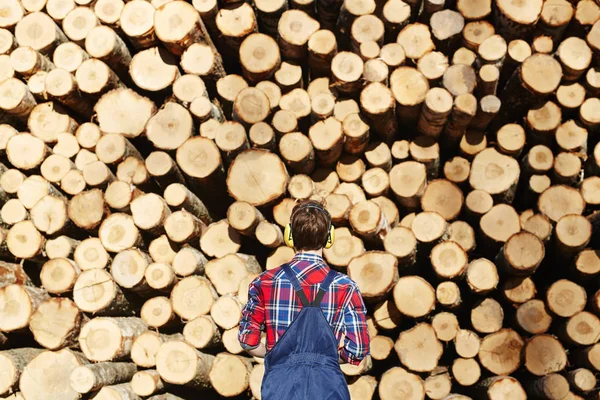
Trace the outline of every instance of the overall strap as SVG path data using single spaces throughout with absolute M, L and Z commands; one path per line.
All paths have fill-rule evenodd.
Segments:
M 300 283 L 288 264 L 284 264 L 282 267 L 284 273 L 290 282 L 291 282 L 294 289 L 300 300 L 303 307 L 310 304 L 304 292 L 301 287 Z
M 330 286 L 332 282 L 335 277 L 336 273 L 334 270 L 330 270 L 325 279 L 321 282 L 320 287 L 314 300 L 311 304 L 313 306 L 319 306 L 325 294 L 329 289 Z

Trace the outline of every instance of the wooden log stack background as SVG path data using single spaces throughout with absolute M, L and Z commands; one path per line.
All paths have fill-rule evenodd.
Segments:
M 353 400 L 483 399 L 488 400 L 548 399 L 553 400 L 600 399 L 600 144 L 600 5 L 591 0 L 195 0 L 0 0 L 0 357 L 0 397 L 16 400 L 259 398 L 264 365 L 243 352 L 236 339 L 248 284 L 261 272 L 291 259 L 293 251 L 283 245 L 282 230 L 297 199 L 323 198 L 337 228 L 337 243 L 324 254 L 329 264 L 357 281 L 368 307 L 372 355 L 358 367 L 343 365 Z

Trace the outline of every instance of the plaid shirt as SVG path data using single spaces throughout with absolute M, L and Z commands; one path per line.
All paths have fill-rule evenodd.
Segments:
M 266 331 L 266 346 L 267 352 L 272 348 L 301 310 L 302 305 L 290 281 L 285 277 L 283 268 L 279 267 L 263 273 L 252 282 L 249 287 L 248 301 L 243 310 L 239 330 L 238 338 L 243 348 L 247 350 L 255 348 L 259 345 L 262 331 Z M 370 340 L 367 328 L 366 315 L 367 311 L 356 283 L 346 275 L 338 273 L 321 303 L 321 307 L 339 343 L 344 338 L 343 346 L 340 350 L 340 357 L 349 364 L 358 365 L 369 353 L 369 344 Z M 319 255 L 298 252 L 289 264 L 291 269 L 296 275 L 310 302 L 315 298 L 319 285 L 330 270 Z

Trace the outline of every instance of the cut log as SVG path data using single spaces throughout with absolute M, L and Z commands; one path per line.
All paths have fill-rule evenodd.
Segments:
M 44 264 L 40 272 L 40 280 L 44 289 L 45 289 L 50 293 L 60 295 L 72 291 L 76 280 L 81 271 L 79 267 L 71 260 L 64 258 L 57 258 L 48 261 Z
M 496 301 L 490 298 L 488 298 L 471 310 L 471 323 L 473 327 L 477 332 L 485 334 L 499 331 L 502 327 L 504 316 L 503 310 L 500 304 Z
M 28 212 L 19 199 L 10 199 L 3 205 L 0 213 L 0 217 L 3 224 L 8 225 L 13 225 L 17 223 L 25 220 L 29 216 Z
M 249 4 L 243 3 L 238 7 L 232 9 L 222 8 L 216 15 L 215 23 L 220 35 L 219 47 L 224 57 L 233 57 L 237 59 L 240 53 L 240 46 L 245 38 L 258 30 L 256 18 L 253 8 Z
M 221 55 L 213 47 L 206 44 L 198 43 L 193 43 L 184 50 L 181 59 L 180 64 L 184 72 L 191 74 L 195 74 L 213 83 L 219 81 L 226 76 L 222 61 Z M 236 75 L 232 75 L 241 81 L 244 82 L 242 78 Z
M 426 167 L 422 164 L 412 161 L 406 161 L 393 167 L 389 174 L 390 180 L 390 187 L 399 203 L 401 205 L 408 208 L 415 208 L 419 206 L 419 202 L 426 185 Z
M 165 384 L 161 379 L 159 373 L 155 370 L 147 370 L 141 371 L 135 373 L 131 380 L 131 388 L 133 392 L 137 395 L 142 396 L 149 396 L 155 393 L 163 391 L 165 388 Z
M 459 329 L 459 324 L 457 318 L 454 314 L 446 312 L 441 313 L 437 314 L 433 317 L 431 324 L 435 331 L 438 339 L 444 342 L 449 342 L 455 339 L 457 333 Z
M 379 397 L 383 400 L 390 400 L 398 397 L 401 398 L 413 400 L 425 397 L 425 390 L 421 378 L 417 375 L 408 372 L 400 367 L 395 367 L 386 371 L 382 376 L 379 385 L 378 391 Z
M 358 284 L 362 294 L 367 301 L 375 301 L 391 291 L 398 280 L 397 260 L 390 253 L 373 251 L 364 253 L 352 259 L 348 265 L 348 275 Z
M 221 333 L 211 317 L 207 315 L 205 316 L 201 316 L 190 321 L 186 324 L 183 330 L 184 339 L 198 349 L 211 348 L 221 343 Z
M 592 390 L 596 385 L 597 381 L 595 375 L 590 370 L 583 368 L 579 368 L 569 372 L 567 377 L 571 385 L 575 391 L 582 393 L 586 393 Z
M 146 135 L 150 141 L 156 148 L 164 150 L 177 150 L 187 140 L 192 136 L 193 122 L 189 111 L 179 104 L 172 102 L 167 102 L 160 111 L 149 119 L 145 129 Z M 149 65 L 154 65 L 155 63 L 149 61 Z
M 122 363 L 105 362 L 94 364 L 76 367 L 72 372 L 69 381 L 72 388 L 78 393 L 85 394 L 103 388 L 104 386 L 113 385 L 124 382 L 128 382 L 134 375 L 137 368 L 135 364 L 122 362 Z
M 452 384 L 450 376 L 446 368 L 439 368 L 439 370 L 434 370 L 428 378 L 426 378 L 423 384 L 427 397 L 433 400 L 437 400 L 444 399 L 450 393 Z
M 255 84 L 261 81 L 269 79 L 275 71 L 280 66 L 280 58 L 279 49 L 274 39 L 262 33 L 256 33 L 248 36 L 241 44 L 239 51 L 240 62 L 244 72 L 244 76 L 250 83 Z M 218 24 L 220 20 L 216 19 Z
M 311 77 L 317 78 L 324 76 L 329 76 L 331 71 L 331 62 L 333 58 L 337 53 L 338 47 L 335 35 L 329 30 L 325 29 L 321 29 L 311 35 L 308 42 L 308 64 L 310 68 Z
M 393 295 L 397 309 L 404 315 L 414 318 L 418 318 L 427 315 L 433 310 L 435 303 L 435 292 L 433 288 L 428 282 L 421 278 L 416 276 L 406 276 L 399 279 L 394 288 Z
M 462 43 L 468 50 L 476 51 L 480 44 L 491 36 L 493 36 L 495 32 L 493 25 L 484 19 L 474 18 L 476 20 L 466 23 L 462 33 Z M 457 9 L 462 14 L 465 19 L 470 20 L 472 15 L 477 15 L 491 12 L 491 4 L 487 2 L 462 1 L 457 3 Z
M 98 233 L 100 240 L 107 251 L 116 253 L 140 245 L 142 240 L 138 228 L 136 227 L 132 217 L 123 213 L 115 213 L 107 217 L 100 226 Z
M 73 290 L 73 298 L 78 308 L 85 312 L 94 313 L 97 315 L 126 315 L 134 309 L 122 292 L 109 273 L 102 269 L 97 268 L 81 272 L 75 284 Z
M 478 355 L 479 360 L 482 366 L 491 372 L 497 375 L 506 375 L 512 373 L 519 367 L 521 362 L 520 358 L 521 350 L 524 345 L 524 341 L 516 332 L 511 329 L 502 329 L 494 333 L 488 335 L 482 340 Z
M 598 341 L 598 338 L 600 334 L 600 320 L 594 314 L 584 311 L 573 315 L 561 329 L 560 335 L 562 340 L 568 344 L 583 346 L 591 345 Z
M 7 248 L 14 257 L 26 259 L 34 259 L 41 255 L 44 245 L 45 239 L 35 227 L 31 221 L 27 220 L 16 223 L 11 227 L 5 239 Z
M 105 361 L 111 361 L 123 359 L 129 356 L 133 339 L 147 329 L 147 325 L 140 319 L 135 317 L 118 317 L 114 318 L 102 317 L 98 317 L 91 320 L 82 327 L 79 338 L 80 345 L 83 352 L 89 360 L 98 362 Z
M 487 396 L 490 400 L 499 400 L 507 398 L 513 398 L 516 400 L 524 400 L 528 398 L 525 391 L 517 379 L 509 376 L 500 376 L 498 377 L 493 377 L 482 380 L 478 386 Z
M 48 294 L 45 290 L 31 286 L 24 286 L 15 284 L 11 284 L 0 288 L 0 303 L 2 306 L 0 309 L 0 315 L 2 318 L 0 324 L 0 328 L 4 332 L 8 332 L 17 331 L 28 326 L 30 320 L 33 314 L 43 302 L 49 298 Z
M 133 138 L 138 136 L 142 133 L 147 122 L 156 111 L 155 105 L 147 98 L 139 95 L 130 89 L 116 89 L 104 94 L 96 104 L 94 108 L 97 114 L 100 130 L 105 133 L 116 133 L 121 134 L 127 138 Z
M 55 48 L 62 43 L 67 41 L 65 34 L 58 26 L 46 13 L 39 11 L 29 13 L 25 17 L 21 14 L 14 30 L 14 34 L 20 46 L 26 47 L 30 47 L 35 50 L 47 55 L 51 55 Z M 19 12 L 11 6 L 8 19 L 10 20 L 10 14 L 16 17 Z M 9 22 L 8 26 L 4 25 L 5 28 L 12 27 Z M 63 22 L 63 29 L 65 29 L 64 20 Z
M 202 315 L 208 314 L 213 304 L 217 297 L 217 293 L 208 279 L 197 276 L 189 276 L 177 282 L 171 293 L 171 300 L 175 313 L 185 320 L 190 320 Z
M 402 364 L 411 370 L 417 372 L 423 372 L 432 371 L 437 365 L 443 351 L 442 345 L 436 337 L 434 329 L 428 323 L 420 323 L 413 328 L 401 333 L 394 346 Z
M 241 254 L 231 254 L 220 258 L 209 261 L 205 267 L 205 274 L 214 286 L 216 290 L 220 295 L 237 293 L 242 279 L 250 274 L 259 274 L 262 270 L 255 257 Z
M 495 265 L 491 261 L 481 258 L 472 261 L 468 267 L 466 277 L 467 282 L 471 291 L 477 294 L 486 294 L 497 287 L 499 280 L 498 272 Z
M 558 340 L 552 336 L 548 335 L 537 335 L 527 342 L 524 349 L 524 364 L 528 371 L 534 375 L 539 376 L 543 376 L 561 371 L 565 368 L 567 361 L 567 357 L 564 348 Z
M 341 268 L 347 267 L 351 260 L 355 257 L 357 257 L 364 253 L 365 249 L 362 240 L 352 234 L 348 228 L 340 228 L 336 230 L 336 240 L 332 248 L 324 250 L 324 256 L 329 264 Z
M 485 130 L 489 124 L 499 112 L 502 104 L 499 98 L 493 95 L 488 95 L 480 99 L 478 109 L 477 107 L 477 112 L 471 121 L 469 125 L 470 128 L 480 130 Z
M 259 122 L 259 123 L 252 125 L 249 130 L 248 135 L 251 147 L 254 148 L 267 149 L 265 150 L 275 151 L 276 145 L 276 138 L 274 130 L 270 125 L 264 122 Z
M 33 348 L 20 348 L 18 349 L 11 349 L 0 352 L 0 363 L 3 373 L 2 379 L 0 381 L 0 393 L 6 395 L 14 390 L 18 388 L 19 379 L 24 369 L 29 362 L 42 352 L 42 350 Z
M 319 28 L 319 23 L 304 12 L 299 10 L 289 10 L 282 13 L 278 23 L 278 42 L 281 52 L 283 58 L 299 62 L 307 58 L 308 48 L 307 44 L 310 38 Z
M 471 358 L 467 359 L 462 358 L 458 358 L 454 360 L 452 367 L 452 374 L 454 378 L 460 385 L 466 387 L 474 385 L 479 379 L 481 375 L 481 370 L 479 365 L 475 359 Z
M 448 68 L 444 74 L 442 83 L 443 83 L 444 88 L 454 96 L 473 92 L 477 83 L 477 77 L 474 68 L 470 66 L 462 64 L 454 64 Z
M 448 118 L 448 122 L 445 126 L 443 140 L 453 146 L 457 144 L 461 137 L 465 134 L 466 130 L 477 111 L 477 99 L 471 93 L 466 93 L 460 95 L 455 98 L 453 108 Z
M 176 317 L 169 299 L 163 296 L 158 296 L 150 299 L 145 302 L 140 311 L 140 316 L 145 323 L 150 327 L 157 329 L 163 329 L 179 325 L 180 321 Z
M 37 104 L 33 95 L 26 85 L 17 79 L 12 77 L 2 81 L 0 85 L 0 90 L 2 91 L 2 95 L 0 103 L 0 109 L 20 120 L 26 120 L 29 115 Z
M 145 275 L 145 280 L 149 287 L 156 290 L 165 292 L 170 291 L 172 287 L 176 284 L 178 280 L 173 270 L 170 265 L 164 263 L 156 262 L 151 264 L 146 268 Z
M 529 278 L 513 278 L 506 281 L 503 286 L 503 294 L 506 299 L 511 302 L 517 304 L 521 304 L 533 299 L 536 293 L 536 288 L 534 282 Z
M 587 299 L 587 295 L 584 288 L 566 279 L 562 279 L 553 283 L 547 291 L 546 296 L 547 304 L 550 311 L 559 316 L 564 318 L 571 317 L 584 309 Z
M 63 349 L 58 351 L 44 351 L 31 360 L 25 368 L 20 380 L 19 388 L 25 399 L 39 400 L 45 399 L 52 400 L 78 400 L 79 394 L 72 389 L 69 383 L 69 379 L 73 370 L 78 367 L 88 363 L 84 356 L 80 353 L 71 351 L 67 349 Z
M 190 345 L 181 340 L 172 340 L 162 344 L 156 356 L 156 368 L 163 381 L 174 384 L 184 385 L 199 389 L 205 389 L 210 387 L 210 381 L 209 374 L 215 357 L 211 355 L 202 353 L 198 351 Z
M 34 169 L 40 166 L 48 154 L 49 150 L 42 140 L 27 133 L 19 133 L 8 140 L 6 147 L 6 155 L 11 164 L 17 168 L 26 171 Z M 5 184 L 3 186 L 7 184 L 11 185 L 5 181 L 10 178 L 7 176 L 4 180 Z M 15 171 L 13 179 L 19 179 Z M 18 184 L 14 181 L 14 185 Z
M 206 224 L 211 224 L 213 220 L 203 202 L 193 193 L 182 184 L 178 183 L 172 183 L 165 189 L 164 198 L 168 205 L 175 209 L 184 209 L 198 218 Z
M 222 257 L 228 254 L 232 254 L 237 252 L 241 245 L 241 237 L 235 230 L 230 227 L 226 220 L 223 220 L 209 225 L 205 232 L 202 235 L 200 239 L 200 246 L 203 252 L 210 257 Z
M 415 124 L 418 120 L 420 114 L 421 106 L 425 99 L 426 95 L 429 90 L 429 84 L 426 78 L 416 69 L 409 67 L 399 67 L 389 76 L 390 88 L 398 104 L 396 111 L 400 122 L 406 124 Z
M 466 359 L 473 358 L 478 354 L 481 342 L 479 337 L 476 333 L 469 330 L 464 329 L 460 329 L 456 334 L 454 341 L 455 348 L 458 355 Z
M 569 187 L 562 185 L 556 185 L 549 188 L 542 193 L 538 200 L 538 209 L 553 222 L 558 222 L 564 215 L 571 214 L 581 215 L 583 211 L 584 203 L 583 199 L 578 191 Z
M 473 189 L 484 190 L 501 201 L 511 203 L 514 198 L 516 187 L 520 172 L 518 163 L 510 157 L 505 156 L 499 153 L 494 149 L 486 149 L 475 156 L 471 168 L 469 183 Z

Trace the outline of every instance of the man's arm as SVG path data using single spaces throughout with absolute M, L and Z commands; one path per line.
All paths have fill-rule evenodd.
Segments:
M 249 285 L 248 300 L 242 312 L 242 316 L 239 328 L 238 339 L 242 348 L 252 355 L 258 357 L 264 357 L 266 350 L 265 346 L 260 341 L 261 333 L 264 329 L 265 312 L 260 293 L 260 280 L 257 278 Z
M 350 298 L 344 310 L 344 327 L 345 329 L 344 346 L 340 351 L 340 359 L 353 365 L 358 365 L 369 353 L 370 339 L 366 320 L 367 314 L 366 308 L 359 290 L 356 285 L 351 288 Z

